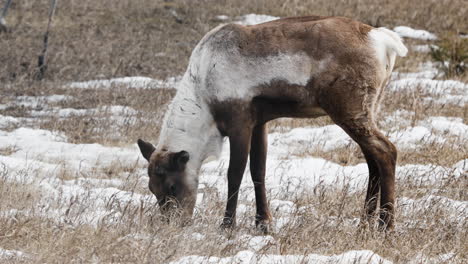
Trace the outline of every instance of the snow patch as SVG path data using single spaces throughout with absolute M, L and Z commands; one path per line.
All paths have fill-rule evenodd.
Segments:
M 169 263 L 172 264 L 186 264 L 209 263 L 225 264 L 230 263 L 255 263 L 259 264 L 274 263 L 282 264 L 293 263 L 304 263 L 325 264 L 329 263 L 350 264 L 390 264 L 391 262 L 381 257 L 375 253 L 369 250 L 357 250 L 353 251 L 349 251 L 339 255 L 328 256 L 315 254 L 303 255 L 282 255 L 260 254 L 250 251 L 241 251 L 231 257 L 220 257 L 198 256 L 187 256 Z
M 225 15 L 218 15 L 214 18 L 220 21 L 225 21 L 229 20 L 229 16 Z
M 239 21 L 238 21 L 234 23 L 248 26 L 246 25 L 254 25 L 263 23 L 279 19 L 281 17 L 269 16 L 271 15 L 255 14 L 246 14 L 248 15 L 241 16 Z
M 20 258 L 25 258 L 29 256 L 29 255 L 21 251 L 13 250 L 8 250 L 1 248 L 0 249 L 0 260 L 11 260 Z
M 0 115 L 0 128 L 6 128 L 11 126 L 18 125 L 20 123 L 19 119 L 16 118 L 11 116 L 6 116 Z
M 424 45 L 415 45 L 411 46 L 411 49 L 416 52 L 425 53 L 427 53 L 431 51 L 431 45 L 426 44 Z
M 394 80 L 388 84 L 388 88 L 392 91 L 420 91 L 423 93 L 422 98 L 427 101 L 435 102 L 441 104 L 456 104 L 464 107 L 468 100 L 468 84 L 459 81 L 451 80 L 435 80 L 424 78 L 416 77 L 411 77 Z
M 127 77 L 117 78 L 105 80 L 95 80 L 83 82 L 73 82 L 66 85 L 71 88 L 85 89 L 108 88 L 114 87 L 116 86 L 134 89 L 140 88 L 145 89 L 173 88 L 176 88 L 181 78 L 182 77 L 171 77 L 165 80 L 152 79 L 152 78 L 136 76 L 137 77 Z
M 277 244 L 276 240 L 271 236 L 253 236 L 246 234 L 245 234 L 234 240 L 229 241 L 229 243 L 232 243 L 237 245 L 241 244 L 242 245 L 246 245 L 249 251 L 250 250 L 256 252 L 261 250 L 268 246 L 269 246 Z
M 204 239 L 205 239 L 205 235 L 201 234 L 196 232 L 197 233 L 194 233 L 191 235 L 192 239 L 200 241 Z
M 35 111 L 34 110 L 30 112 L 32 116 L 36 117 L 53 116 L 63 118 L 74 116 L 90 116 L 92 115 L 97 116 L 105 114 L 111 115 L 116 117 L 120 117 L 123 115 L 129 116 L 130 115 L 137 115 L 139 111 L 127 106 L 114 105 L 110 106 L 103 106 L 96 108 L 85 109 L 63 108 L 53 108 L 45 110 Z
M 440 72 L 438 68 L 439 63 L 428 61 L 430 62 L 425 62 L 419 65 L 418 70 L 417 72 L 409 72 L 405 73 L 399 72 L 392 72 L 392 81 L 401 79 L 410 78 L 418 78 L 431 79 L 442 76 L 444 72 Z
M 402 125 L 404 129 L 396 129 L 392 131 L 388 131 L 390 140 L 401 149 L 410 149 L 417 148 L 425 144 L 430 144 L 434 142 L 441 143 L 446 142 L 447 135 L 464 139 L 468 138 L 468 126 L 464 124 L 462 118 L 431 117 L 418 123 L 416 127 L 411 127 L 411 118 L 415 114 L 405 110 L 398 110 L 382 120 L 382 124 L 393 125 L 393 126 Z M 280 158 L 289 158 L 293 155 L 303 156 L 306 153 L 312 152 L 319 150 L 328 152 L 354 144 L 353 140 L 337 125 L 329 125 L 321 127 L 312 127 L 296 128 L 284 133 L 272 133 L 268 135 L 269 149 L 269 153 L 272 153 Z
M 18 96 L 14 97 L 10 96 L 9 98 L 7 95 L 7 104 L 0 104 L 0 110 L 17 107 L 41 110 L 47 108 L 49 104 L 53 103 L 57 103 L 69 100 L 73 98 L 72 96 L 64 95 L 51 95 L 49 96 Z
M 401 213 L 406 216 L 412 218 L 411 215 L 430 215 L 435 214 L 438 212 L 442 212 L 446 216 L 445 219 L 462 224 L 465 224 L 468 219 L 468 201 L 459 201 L 451 199 L 446 197 L 434 195 L 428 195 L 418 199 L 412 199 L 404 197 L 397 199 L 397 205 Z
M 34 108 L 42 107 L 50 103 L 57 103 L 72 99 L 74 98 L 72 96 L 64 95 L 52 95 L 48 96 L 19 96 L 14 98 L 16 99 L 13 105 L 18 106 Z
M 67 137 L 60 133 L 54 133 L 46 130 L 26 128 L 20 128 L 10 132 L 4 132 L 0 131 L 0 149 L 10 147 L 17 150 L 8 157 L 11 158 L 23 159 L 23 165 L 17 167 L 17 161 L 12 164 L 2 156 L 0 156 L 8 167 L 12 170 L 23 168 L 28 162 L 33 163 L 39 161 L 58 165 L 62 164 L 66 164 L 75 170 L 82 171 L 87 168 L 91 169 L 98 164 L 101 166 L 108 166 L 112 164 L 118 163 L 123 166 L 127 165 L 132 166 L 139 158 L 140 154 L 135 146 L 131 148 L 106 147 L 99 144 L 75 144 L 67 143 Z
M 289 155 L 290 151 L 288 150 L 291 148 L 301 148 L 299 149 L 315 148 L 319 147 L 325 151 L 330 151 L 348 145 L 351 141 L 348 135 L 337 125 L 326 125 L 328 126 L 309 128 L 295 128 L 286 133 L 274 133 L 270 134 L 268 139 L 271 143 L 272 149 L 270 150 L 278 154 L 283 153 L 281 154 Z
M 434 95 L 441 95 L 447 93 L 455 92 L 459 93 L 468 91 L 468 85 L 462 82 L 451 80 L 434 80 L 422 78 L 404 78 L 402 79 L 393 81 L 389 84 L 389 88 L 394 91 L 409 89 L 420 88 L 425 91 Z
M 398 26 L 393 29 L 393 31 L 394 31 L 402 37 L 418 39 L 425 40 L 435 40 L 437 39 L 436 35 L 433 34 L 425 30 L 418 30 L 405 26 Z
M 289 200 L 301 195 L 305 190 L 310 190 L 319 185 L 330 188 L 349 188 L 350 191 L 361 190 L 367 183 L 367 165 L 363 163 L 353 166 L 344 166 L 319 158 L 306 157 L 292 158 L 287 160 L 279 159 L 274 156 L 270 156 L 267 161 L 266 184 L 270 193 L 270 197 L 275 197 L 278 199 Z M 202 168 L 202 172 L 199 181 L 207 186 L 214 187 L 225 197 L 227 188 L 226 178 L 218 175 L 224 175 L 227 169 L 228 157 L 222 157 L 220 163 L 215 161 L 205 164 Z M 248 188 L 241 188 L 240 193 L 240 197 L 250 201 L 254 201 L 254 193 L 252 189 Z M 251 183 L 244 182 L 242 186 L 249 186 Z M 244 181 L 248 181 L 248 177 L 244 176 Z
M 468 159 L 463 159 L 465 160 L 462 160 L 456 163 L 453 167 L 454 169 L 459 170 L 465 173 L 467 173 L 468 171 Z
M 399 147 L 406 149 L 416 149 L 420 147 L 420 146 L 424 144 L 441 143 L 445 143 L 445 138 L 438 136 L 434 135 L 428 128 L 421 126 L 416 126 L 414 127 L 410 127 L 402 131 L 398 131 L 391 133 L 389 137 L 391 142 L 392 142 Z
M 453 180 L 466 175 L 466 167 L 462 167 L 461 163 L 465 161 L 457 162 L 453 167 L 447 167 L 430 164 L 409 164 L 402 166 L 397 167 L 396 170 L 397 179 L 398 181 L 420 186 L 427 186 L 431 185 L 436 186 L 442 186 L 448 182 L 453 181 Z
M 297 209 L 295 203 L 294 203 L 290 201 L 286 201 L 274 199 L 270 201 L 270 205 L 269 205 L 272 212 L 274 212 L 284 214 L 293 214 Z
M 461 118 L 447 117 L 440 116 L 436 117 L 430 117 L 420 123 L 427 125 L 425 126 L 432 128 L 433 131 L 436 131 L 444 135 L 456 136 L 461 139 L 468 139 L 468 125 L 463 124 L 463 119 Z

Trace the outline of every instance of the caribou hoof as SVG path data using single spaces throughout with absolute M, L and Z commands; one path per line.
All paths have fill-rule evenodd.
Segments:
M 270 228 L 270 221 L 268 220 L 257 220 L 255 221 L 256 227 L 256 229 L 260 232 L 265 235 L 269 234 Z
M 235 219 L 227 217 L 225 217 L 224 219 L 223 217 L 223 222 L 221 223 L 220 228 L 224 230 L 233 229 L 235 226 Z
M 393 219 L 391 215 L 387 212 L 381 212 L 380 216 L 378 220 L 378 230 L 381 232 L 389 232 L 393 230 L 394 228 Z

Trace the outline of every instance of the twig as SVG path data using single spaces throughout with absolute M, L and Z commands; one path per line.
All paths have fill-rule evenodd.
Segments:
M 44 35 L 43 44 L 44 44 L 43 49 L 41 55 L 39 55 L 38 60 L 38 65 L 39 71 L 37 77 L 38 80 L 42 80 L 44 77 L 45 72 L 47 68 L 46 59 L 48 45 L 48 41 L 51 23 L 52 23 L 52 19 L 56 9 L 57 0 L 51 0 L 51 6 L 49 12 L 49 17 L 46 31 Z

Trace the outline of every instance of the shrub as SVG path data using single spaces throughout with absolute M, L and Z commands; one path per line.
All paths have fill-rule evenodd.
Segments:
M 458 34 L 449 34 L 437 41 L 436 46 L 431 46 L 431 56 L 435 61 L 440 62 L 440 66 L 445 73 L 447 77 L 459 76 L 465 74 L 466 70 L 466 66 L 468 57 L 468 38 L 461 38 Z

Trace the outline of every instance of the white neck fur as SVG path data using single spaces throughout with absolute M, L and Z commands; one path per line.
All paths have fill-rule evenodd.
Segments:
M 217 128 L 216 124 L 206 103 L 195 95 L 195 89 L 194 85 L 187 72 L 178 86 L 176 95 L 170 105 L 165 115 L 161 131 L 158 145 L 156 149 L 160 150 L 164 148 L 171 152 L 178 152 L 184 150 L 188 152 L 190 157 L 187 167 L 189 175 L 197 175 L 202 164 L 206 159 L 213 156 L 218 158 L 222 148 L 223 138 Z

